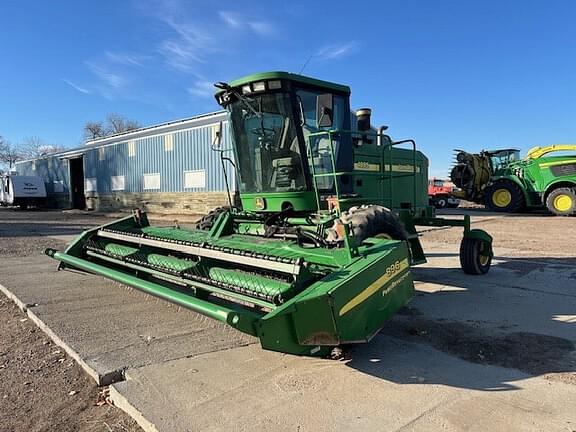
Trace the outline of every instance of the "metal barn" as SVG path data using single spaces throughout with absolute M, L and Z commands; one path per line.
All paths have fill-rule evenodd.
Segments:
M 55 207 L 103 210 L 113 210 L 137 207 L 160 213 L 203 213 L 216 206 L 229 203 L 220 155 L 211 148 L 218 131 L 222 131 L 222 149 L 230 148 L 226 111 L 219 111 L 98 139 L 87 142 L 85 146 L 33 160 L 22 161 L 16 164 L 16 170 L 21 175 L 35 175 L 44 178 L 50 204 Z M 232 167 L 229 163 L 226 169 L 231 190 L 235 189 L 235 179 Z

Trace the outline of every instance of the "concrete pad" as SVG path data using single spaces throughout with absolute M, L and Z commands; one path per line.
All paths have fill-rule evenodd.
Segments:
M 560 337 L 576 342 L 576 266 L 563 263 L 557 259 L 547 259 L 540 257 L 528 257 L 520 259 L 501 256 L 495 259 L 489 273 L 481 276 L 468 276 L 460 270 L 456 257 L 442 251 L 447 246 L 437 245 L 433 248 L 440 253 L 430 255 L 428 264 L 413 269 L 417 290 L 423 294 L 415 297 L 410 304 L 429 319 L 482 323 L 484 327 L 496 328 L 535 333 Z
M 131 290 L 123 289 L 101 278 L 78 273 L 55 271 L 56 263 L 46 257 L 4 258 L 0 264 L 0 279 L 35 322 L 102 384 L 127 377 L 127 381 L 114 384 L 110 392 L 116 404 L 131 414 L 146 430 L 425 430 L 529 430 L 563 431 L 575 429 L 575 386 L 556 378 L 563 373 L 574 374 L 576 363 L 570 343 L 562 345 L 535 374 L 490 365 L 472 350 L 473 358 L 467 362 L 459 349 L 505 342 L 508 335 L 534 336 L 531 343 L 539 343 L 546 334 L 553 341 L 575 341 L 574 267 L 568 258 L 525 257 L 520 250 L 497 248 L 492 273 L 481 277 L 465 276 L 458 267 L 458 244 L 424 242 L 426 250 L 431 252 L 428 265 L 415 269 L 418 293 L 405 312 L 394 317 L 372 343 L 354 349 L 351 360 L 338 362 L 288 356 L 264 351 L 252 339 L 218 323 Z M 452 324 L 470 335 L 448 335 L 453 346 L 445 347 L 418 326 L 413 334 L 406 332 L 413 323 L 434 325 L 434 329 L 449 330 Z M 71 237 L 78 227 L 66 226 L 62 229 L 45 225 L 35 231 L 58 239 Z M 27 224 L 20 225 L 22 236 L 26 235 Z M 521 348 L 535 348 L 525 343 Z
M 356 351 L 353 360 L 346 362 L 300 358 L 267 352 L 253 346 L 167 362 L 159 366 L 150 366 L 127 371 L 127 381 L 114 384 L 111 393 L 114 401 L 129 402 L 129 412 L 143 413 L 149 423 L 146 430 L 192 431 L 197 430 L 274 431 L 315 430 L 337 431 L 360 430 L 368 431 L 429 430 L 507 430 L 512 423 L 519 430 L 565 430 L 571 424 L 576 424 L 576 412 L 572 408 L 576 402 L 576 387 L 564 384 L 554 390 L 544 378 L 532 378 L 517 371 L 473 364 L 456 359 L 431 348 L 379 335 L 372 343 Z
M 100 277 L 76 272 L 56 271 L 57 263 L 44 255 L 24 258 L 4 258 L 0 264 L 0 281 L 33 317 L 39 326 L 59 338 L 59 345 L 81 360 L 89 373 L 101 386 L 120 379 L 124 370 L 149 364 L 159 363 L 169 360 L 254 343 L 255 339 L 206 317 L 161 301 L 132 289 L 125 289 Z

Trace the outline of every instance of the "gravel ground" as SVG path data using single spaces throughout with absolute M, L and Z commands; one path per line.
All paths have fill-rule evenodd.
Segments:
M 107 402 L 107 388 L 98 388 L 90 377 L 40 330 L 9 300 L 0 293 L 0 432 L 41 431 L 132 432 L 141 430 L 131 417 Z M 63 247 L 66 243 L 39 233 L 48 233 L 54 236 L 69 234 L 104 221 L 100 218 L 64 214 L 60 212 L 23 212 L 3 208 L 0 212 L 0 257 L 26 256 L 41 253 L 46 247 Z
M 557 217 L 545 213 L 517 214 L 506 215 L 489 212 L 483 209 L 468 209 L 464 212 L 472 216 L 473 228 L 480 228 L 485 230 L 493 236 L 495 249 L 497 254 L 499 248 L 514 249 L 509 256 L 526 256 L 548 258 L 560 257 L 565 258 L 573 258 L 576 265 L 576 254 L 574 245 L 576 244 L 576 217 Z M 462 229 L 433 229 L 426 232 L 424 237 L 425 241 L 453 244 L 459 244 L 462 234 Z M 447 217 L 462 214 L 463 210 L 459 209 L 438 211 L 440 217 Z
M 106 403 L 102 392 L 83 371 L 56 346 L 7 299 L 0 297 L 0 418 L 0 431 L 135 431 L 140 429 L 127 415 Z M 389 327 L 392 334 L 399 338 L 415 339 L 468 361 L 514 368 L 536 375 L 548 372 L 572 370 L 573 366 L 566 369 L 566 356 L 573 352 L 574 347 L 561 339 L 548 338 L 527 344 L 526 334 L 507 334 L 495 339 L 494 335 L 482 333 L 458 324 L 428 322 L 417 316 L 404 316 L 400 314 Z M 549 261 L 561 260 L 565 264 L 576 264 L 574 249 L 576 238 L 576 218 L 567 218 L 528 214 L 503 216 L 478 209 L 457 209 L 438 212 L 443 216 L 466 213 L 472 215 L 475 227 L 482 228 L 492 234 L 497 256 L 500 249 L 506 249 L 506 256 L 528 257 Z M 100 215 L 51 211 L 22 212 L 0 208 L 0 256 L 24 256 L 41 253 L 47 247 L 61 248 L 79 231 L 110 221 Z M 456 245 L 461 241 L 462 229 L 424 229 L 423 241 L 426 249 L 426 242 Z M 550 379 L 574 384 L 576 375 L 572 373 L 552 374 Z M 169 225 L 174 221 L 165 219 L 159 225 Z
M 0 327 L 2 331 L 0 338 L 0 431 L 57 431 L 61 432 L 74 431 L 138 431 L 142 429 L 126 414 L 108 403 L 106 399 L 107 388 L 98 388 L 90 377 L 40 330 L 9 300 L 0 296 Z

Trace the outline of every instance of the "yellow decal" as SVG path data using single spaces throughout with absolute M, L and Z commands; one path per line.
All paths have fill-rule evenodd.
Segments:
M 380 164 L 375 164 L 367 162 L 360 161 L 354 163 L 354 168 L 355 170 L 368 171 L 376 171 L 376 172 L 380 171 Z
M 386 269 L 385 273 L 342 307 L 339 312 L 339 316 L 342 316 L 374 294 L 403 271 L 409 267 L 408 259 L 406 258 L 401 261 L 397 261 L 391 265 Z M 387 293 L 391 288 L 384 290 L 383 294 Z
M 391 166 L 389 165 L 384 165 L 384 171 L 402 172 L 409 173 L 413 173 L 414 171 L 414 165 L 408 164 L 396 164 Z M 416 173 L 420 173 L 420 166 L 416 165 Z

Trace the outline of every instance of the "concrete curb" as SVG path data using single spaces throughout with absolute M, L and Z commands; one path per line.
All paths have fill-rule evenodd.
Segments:
M 129 402 L 127 398 L 113 385 L 109 386 L 110 392 L 110 398 L 116 407 L 117 407 L 126 413 L 135 420 L 142 429 L 146 432 L 159 432 L 155 425 L 145 418 L 142 412 Z M 125 382 L 117 384 L 125 384 Z
M 35 305 L 23 303 L 17 296 L 0 283 L 0 290 L 6 297 L 12 301 L 27 315 L 29 319 L 49 337 L 54 343 L 65 351 L 67 355 L 74 359 L 87 374 L 94 379 L 98 386 L 106 386 L 116 382 L 124 380 L 124 370 L 122 369 L 111 371 L 104 374 L 100 374 L 85 361 L 81 358 L 79 354 L 67 344 L 46 325 L 31 309 Z

